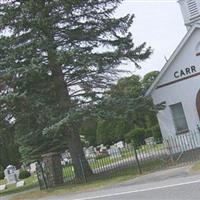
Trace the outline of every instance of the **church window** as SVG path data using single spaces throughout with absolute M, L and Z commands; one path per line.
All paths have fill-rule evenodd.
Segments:
M 177 135 L 178 134 L 184 133 L 188 131 L 188 127 L 185 115 L 183 108 L 182 103 L 176 103 L 178 104 L 174 104 L 170 106 L 171 111 L 175 127 Z

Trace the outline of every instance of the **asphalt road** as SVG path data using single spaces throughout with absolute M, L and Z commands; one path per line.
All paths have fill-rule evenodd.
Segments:
M 183 184 L 185 185 L 167 185 L 163 186 L 149 187 L 142 189 L 134 190 L 136 189 L 121 192 L 113 191 L 112 192 L 108 194 L 96 195 L 80 198 L 67 198 L 65 199 L 76 200 L 105 200 L 199 200 L 200 198 L 200 181 L 196 182 L 188 182 Z
M 165 172 L 156 173 L 151 175 L 144 176 L 140 178 L 120 184 L 106 188 L 103 188 L 92 191 L 79 193 L 74 193 L 45 198 L 45 200 L 105 200 L 200 200 L 200 174 L 196 175 L 189 176 L 184 173 L 179 173 L 175 172 L 174 174 L 170 172 L 171 173 Z
M 82 192 L 76 192 L 63 194 L 58 194 L 53 196 L 49 196 L 36 200 L 200 200 L 200 174 L 191 174 L 188 167 L 178 168 L 160 171 L 150 174 L 146 175 L 124 182 L 94 190 Z M 10 196 L 0 197 L 0 200 L 9 200 L 13 195 Z

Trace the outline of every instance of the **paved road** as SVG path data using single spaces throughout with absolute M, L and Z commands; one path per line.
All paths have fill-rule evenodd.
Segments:
M 177 174 L 177 172 L 171 173 L 170 171 L 170 177 L 168 177 L 168 172 L 164 171 L 165 172 L 156 173 L 151 175 L 143 176 L 143 177 L 107 188 L 100 189 L 93 191 L 88 192 L 80 193 L 69 194 L 45 198 L 44 200 L 103 200 L 200 200 L 200 175 L 195 175 L 189 176 L 185 173 L 181 173 Z
M 149 186 L 151 185 L 146 186 L 142 186 L 142 188 L 136 189 L 130 189 L 120 192 L 112 190 L 108 193 L 99 195 L 99 194 L 88 195 L 88 197 L 82 197 L 84 198 L 78 197 L 67 198 L 65 199 L 76 200 L 199 200 L 200 198 L 200 181 L 194 181 L 190 182 L 187 182 L 175 184 L 165 185 L 163 185 L 160 183 L 162 186 L 157 185 L 153 187 Z
M 200 200 L 200 174 L 191 175 L 188 167 L 181 167 L 183 168 L 178 168 L 166 170 L 159 171 L 154 173 L 142 176 L 125 182 L 119 183 L 115 185 L 106 187 L 92 191 L 72 193 L 63 194 L 59 194 L 55 196 L 49 196 L 38 200 Z M 1 197 L 0 196 L 0 200 L 9 200 L 11 196 Z

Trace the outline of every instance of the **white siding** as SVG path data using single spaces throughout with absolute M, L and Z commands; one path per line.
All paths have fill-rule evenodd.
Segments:
M 158 89 L 154 89 L 151 94 L 155 104 L 165 101 L 166 102 L 166 106 L 165 110 L 158 112 L 158 118 L 161 130 L 163 137 L 174 136 L 176 133 L 172 116 L 169 106 L 170 105 L 181 102 L 182 103 L 189 129 L 191 130 L 195 130 L 200 122 L 197 111 L 196 104 L 196 97 L 198 92 L 200 88 L 200 75 L 166 86 L 162 87 Z M 196 56 L 196 49 L 197 45 L 200 41 L 200 30 L 196 29 L 192 35 L 186 43 L 182 50 L 177 56 L 167 70 L 157 85 L 158 86 L 176 80 L 174 76 L 174 72 L 183 69 L 187 67 L 194 66 L 196 67 L 197 72 L 200 72 L 200 56 Z

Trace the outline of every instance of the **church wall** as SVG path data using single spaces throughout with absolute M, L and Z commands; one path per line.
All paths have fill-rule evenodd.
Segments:
M 155 104 L 160 103 L 164 101 L 166 102 L 166 108 L 158 113 L 158 118 L 161 130 L 163 137 L 174 136 L 176 135 L 176 131 L 171 111 L 170 106 L 171 105 L 181 102 L 182 104 L 189 130 L 193 130 L 197 129 L 197 125 L 200 125 L 200 121 L 197 110 L 196 101 L 197 94 L 200 89 L 200 56 L 197 56 L 197 47 L 200 41 L 200 29 L 196 29 L 191 36 L 191 37 L 186 43 L 182 50 L 177 56 L 165 72 L 157 85 L 158 88 L 156 88 L 152 91 L 151 95 L 153 99 Z

